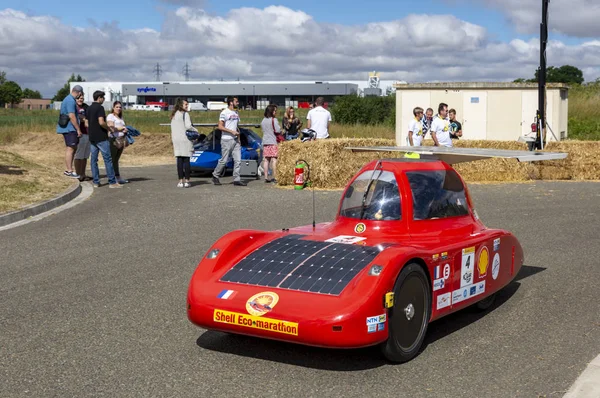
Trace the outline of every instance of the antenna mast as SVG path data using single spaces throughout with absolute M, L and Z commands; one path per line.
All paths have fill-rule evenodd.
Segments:
M 548 40 L 548 12 L 549 0 L 542 0 L 542 21 L 540 27 L 540 63 L 538 75 L 538 124 L 536 144 L 534 146 L 538 149 L 544 149 L 546 133 L 546 78 L 547 74 L 546 59 L 546 48 Z
M 162 69 L 159 63 L 158 62 L 155 66 L 153 71 L 156 77 L 156 81 L 160 81 L 160 77 L 162 73 Z
M 190 69 L 188 64 L 187 61 L 183 69 L 183 74 L 185 77 L 185 81 L 189 81 L 190 73 Z

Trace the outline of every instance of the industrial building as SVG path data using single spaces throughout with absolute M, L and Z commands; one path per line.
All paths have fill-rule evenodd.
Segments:
M 254 109 L 261 109 L 272 103 L 282 106 L 306 107 L 318 97 L 324 97 L 327 102 L 331 103 L 336 96 L 353 95 L 382 95 L 393 88 L 394 81 L 380 81 L 378 72 L 369 73 L 369 79 L 364 81 L 210 81 L 204 82 L 200 81 L 144 82 L 70 82 L 71 88 L 78 83 L 84 88 L 85 102 L 91 103 L 94 90 L 103 90 L 106 94 L 106 102 L 111 103 L 118 100 L 130 106 L 137 104 L 154 104 L 159 103 L 167 107 L 173 105 L 178 97 L 186 98 L 190 102 L 201 102 L 205 105 L 211 101 L 222 102 L 228 96 L 237 96 L 240 102 L 240 108 L 250 107 Z
M 538 105 L 538 83 L 434 83 L 412 84 L 395 84 L 396 94 L 396 145 L 406 145 L 407 141 L 409 121 L 413 119 L 413 109 L 418 106 L 424 109 L 431 107 L 436 115 L 440 103 L 448 103 L 448 109 L 455 109 L 457 113 L 457 120 L 462 123 L 463 139 L 470 140 L 487 140 L 514 141 L 531 132 L 531 126 L 534 122 Z M 545 141 L 559 141 L 568 138 L 568 87 L 560 83 L 548 83 L 547 88 L 547 98 L 546 117 L 548 130 Z

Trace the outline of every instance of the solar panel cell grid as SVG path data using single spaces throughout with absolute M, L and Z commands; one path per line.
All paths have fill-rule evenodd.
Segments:
M 277 239 L 259 248 L 243 259 L 226 273 L 221 280 L 227 282 L 279 288 L 333 295 L 339 295 L 352 279 L 370 263 L 379 253 L 378 249 L 371 247 L 357 246 L 335 243 L 300 240 L 305 236 L 299 235 L 290 235 Z

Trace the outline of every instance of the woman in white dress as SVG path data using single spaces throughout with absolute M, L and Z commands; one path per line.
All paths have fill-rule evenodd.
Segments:
M 130 181 L 120 178 L 119 161 L 123 152 L 125 147 L 128 146 L 128 142 L 125 136 L 126 136 L 128 130 L 122 116 L 122 103 L 119 101 L 114 101 L 111 113 L 107 117 L 107 124 L 113 137 L 109 139 L 110 143 L 111 155 L 116 179 L 119 184 L 124 184 Z
M 179 182 L 177 187 L 182 188 L 186 188 L 190 187 L 190 177 L 191 171 L 190 162 L 190 158 L 194 150 L 192 142 L 187 138 L 186 131 L 198 131 L 193 126 L 188 111 L 188 101 L 182 98 L 178 98 L 171 114 L 171 134 L 174 151 L 174 155 L 177 160 L 177 166 Z

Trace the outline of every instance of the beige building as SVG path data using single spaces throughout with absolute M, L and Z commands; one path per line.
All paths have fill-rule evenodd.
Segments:
M 5 108 L 23 109 L 30 110 L 36 110 L 51 109 L 51 99 L 22 99 L 20 104 L 15 104 L 11 105 L 6 103 Z
M 396 94 L 396 142 L 399 147 L 407 144 L 408 126 L 413 117 L 413 109 L 418 106 L 426 109 L 431 107 L 436 115 L 439 103 L 447 103 L 450 109 L 454 108 L 457 113 L 457 119 L 462 125 L 463 135 L 462 139 L 471 140 L 490 140 L 511 141 L 530 134 L 538 106 L 538 85 L 534 83 L 426 83 L 422 84 L 395 84 Z M 568 85 L 551 83 L 547 85 L 547 101 L 546 116 L 548 127 L 546 141 L 559 141 L 567 138 L 568 114 Z

